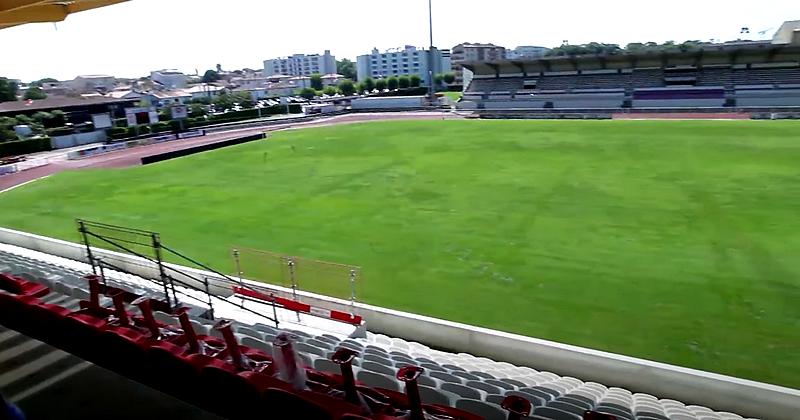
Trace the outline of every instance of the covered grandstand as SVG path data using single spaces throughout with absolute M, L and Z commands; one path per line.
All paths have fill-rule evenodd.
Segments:
M 694 51 L 671 51 L 572 56 L 559 56 L 525 60 L 507 60 L 465 63 L 464 67 L 472 74 L 459 108 L 477 110 L 489 114 L 494 110 L 584 110 L 589 113 L 601 110 L 616 112 L 650 112 L 661 109 L 674 110 L 695 110 L 712 112 L 771 111 L 800 111 L 800 44 L 793 43 L 781 44 L 766 41 L 705 45 Z

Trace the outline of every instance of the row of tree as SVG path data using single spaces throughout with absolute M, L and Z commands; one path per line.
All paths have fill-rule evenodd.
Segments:
M 356 83 L 351 79 L 343 79 L 336 87 L 332 86 L 324 87 L 320 75 L 311 75 L 310 87 L 302 89 L 298 94 L 305 99 L 312 99 L 320 93 L 330 96 L 341 94 L 345 96 L 350 96 L 356 93 L 371 92 L 377 89 L 380 91 L 413 88 L 420 87 L 422 80 L 419 75 L 414 74 L 410 75 L 393 76 L 388 78 L 374 79 L 369 77 L 360 82 Z
M 45 112 L 41 111 L 29 116 L 22 114 L 12 117 L 0 117 L 0 142 L 7 141 L 17 140 L 17 136 L 14 131 L 13 127 L 17 125 L 28 125 L 35 134 L 40 134 L 44 133 L 46 129 L 52 129 L 64 127 L 67 122 L 65 113 L 60 110 L 55 110 L 51 112 Z
M 696 51 L 702 47 L 703 43 L 697 40 L 691 40 L 681 43 L 677 43 L 671 40 L 661 44 L 654 42 L 638 43 L 629 43 L 624 48 L 616 44 L 592 42 L 586 44 L 576 45 L 565 44 L 561 46 L 551 49 L 547 54 L 549 56 L 572 56 L 593 54 L 606 55 L 622 54 L 627 53 L 638 54 L 642 53 L 679 52 L 687 52 Z
M 18 96 L 19 88 L 16 82 L 4 77 L 0 77 L 0 102 L 12 101 L 16 101 Z M 30 99 L 35 100 L 45 99 L 47 96 L 45 92 L 41 88 L 43 81 L 52 80 L 56 79 L 43 79 L 40 81 L 32 82 L 29 86 L 22 98 L 26 100 Z

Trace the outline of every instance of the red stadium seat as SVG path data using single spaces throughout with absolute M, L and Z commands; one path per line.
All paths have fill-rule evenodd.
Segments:
M 50 293 L 49 288 L 38 283 L 33 282 L 10 275 L 0 273 L 0 289 L 4 290 L 12 294 L 21 295 L 25 295 L 37 297 L 42 297 Z

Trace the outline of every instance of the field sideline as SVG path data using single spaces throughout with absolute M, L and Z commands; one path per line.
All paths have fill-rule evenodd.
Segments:
M 800 257 L 800 125 L 796 122 L 704 121 L 391 121 L 274 133 L 270 139 L 143 167 L 66 171 L 0 195 L 0 226 L 77 241 L 75 217 L 158 231 L 169 245 L 226 271 L 234 271 L 228 252 L 233 244 L 361 265 L 365 279 L 359 292 L 364 302 L 502 330 L 788 386 L 800 388 Z M 313 291 L 331 293 L 334 286 L 317 285 Z

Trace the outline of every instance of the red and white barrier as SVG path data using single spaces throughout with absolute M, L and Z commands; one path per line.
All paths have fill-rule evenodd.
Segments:
M 345 312 L 316 307 L 297 301 L 267 294 L 247 288 L 239 286 L 233 286 L 233 292 L 236 295 L 269 303 L 274 303 L 288 310 L 307 314 L 353 325 L 360 326 L 363 320 L 361 316 Z

